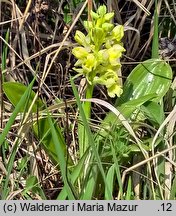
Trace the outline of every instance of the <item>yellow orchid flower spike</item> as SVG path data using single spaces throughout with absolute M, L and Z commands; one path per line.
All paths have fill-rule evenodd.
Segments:
M 106 86 L 108 94 L 111 97 L 120 96 L 123 92 L 121 87 L 117 73 L 121 66 L 120 61 L 122 54 L 125 50 L 121 41 L 124 35 L 124 27 L 121 25 L 115 26 L 110 22 L 115 13 L 107 13 L 106 7 L 107 6 L 103 5 L 98 8 L 97 13 L 92 11 L 91 13 L 92 21 L 87 21 L 83 23 L 87 31 L 87 35 L 86 35 L 79 31 L 76 31 L 75 40 L 80 45 L 72 50 L 73 55 L 78 59 L 75 65 L 74 70 L 81 74 L 85 76 L 87 80 L 90 85 L 100 84 Z

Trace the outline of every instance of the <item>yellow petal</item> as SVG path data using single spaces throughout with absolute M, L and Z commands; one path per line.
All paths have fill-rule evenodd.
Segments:
M 97 62 L 95 56 L 92 54 L 88 54 L 86 60 L 85 61 L 85 65 L 86 67 L 91 69 L 96 67 Z
M 120 41 L 124 35 L 124 27 L 121 25 L 119 25 L 115 27 L 112 31 L 112 35 L 114 38 L 115 40 L 116 38 L 116 41 L 120 42 Z
M 114 85 L 107 89 L 108 93 L 109 96 L 113 98 L 114 97 L 117 95 L 119 98 L 120 96 L 123 92 L 124 91 L 120 88 L 122 87 L 116 84 L 114 84 Z
M 73 55 L 78 59 L 82 59 L 86 57 L 88 55 L 88 51 L 86 49 L 82 47 L 75 47 L 72 51 Z
M 110 48 L 108 49 L 109 59 L 109 60 L 111 64 L 112 65 L 114 66 L 119 65 L 119 59 L 122 55 L 122 51 L 123 52 L 126 50 L 119 44 L 115 44 L 117 45 L 114 45 Z

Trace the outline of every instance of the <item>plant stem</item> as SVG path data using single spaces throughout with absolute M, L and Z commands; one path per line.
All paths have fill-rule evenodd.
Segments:
M 91 102 L 84 102 L 83 108 L 86 116 L 87 120 L 90 118 L 91 114 Z M 92 98 L 92 95 L 94 86 L 89 84 L 88 85 L 86 91 L 86 99 Z
M 86 133 L 84 125 L 80 123 L 78 126 L 79 140 L 80 157 L 82 157 L 89 146 L 89 138 L 87 134 Z M 84 102 L 83 105 L 83 110 L 85 114 L 86 119 L 89 120 L 91 116 L 91 102 Z M 88 85 L 86 91 L 86 99 L 92 98 L 92 95 L 94 86 L 89 84 Z

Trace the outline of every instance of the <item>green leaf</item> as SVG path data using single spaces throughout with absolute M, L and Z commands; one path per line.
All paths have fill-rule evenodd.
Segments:
M 118 109 L 126 118 L 130 117 L 132 113 L 142 105 L 148 101 L 152 101 L 158 103 L 168 91 L 171 84 L 172 78 L 172 70 L 169 64 L 162 60 L 156 59 L 149 59 L 138 65 L 134 68 L 128 77 L 124 85 L 123 93 L 119 99 L 118 98 L 115 105 Z M 110 112 L 105 119 L 103 123 L 112 123 L 118 120 L 117 119 L 114 114 Z M 160 116 L 157 121 L 161 123 L 162 117 L 162 110 L 160 110 Z M 157 113 L 154 117 L 157 118 Z
M 46 152 L 50 157 L 50 158 L 55 164 L 59 164 L 59 162 L 56 151 L 55 146 L 53 142 L 52 134 L 51 129 L 48 118 L 39 119 L 39 120 L 33 124 L 33 129 L 35 136 L 39 139 L 43 146 Z M 64 138 L 62 137 L 61 130 L 56 124 L 53 124 L 53 126 L 57 135 L 58 141 L 59 139 L 61 140 L 60 144 L 62 149 L 63 154 L 65 155 L 66 153 L 66 146 L 64 143 Z
M 126 193 L 125 200 L 132 200 L 132 180 L 130 175 L 128 181 L 127 185 L 127 189 Z
M 33 191 L 31 192 L 36 193 L 40 195 L 43 200 L 46 200 L 47 199 L 43 191 L 40 186 L 40 185 L 36 176 L 29 176 L 26 181 L 26 186 L 24 191 L 23 192 L 24 195 L 30 191 Z
M 84 177 L 85 181 L 84 180 L 85 189 L 83 186 L 82 192 L 82 196 L 79 198 L 82 200 L 91 200 L 93 196 L 96 191 L 97 182 L 97 178 L 99 171 L 98 173 L 98 169 L 97 165 L 91 165 L 94 163 L 93 160 L 90 163 L 89 167 L 89 171 L 86 174 L 85 179 Z
M 128 77 L 126 82 L 125 83 L 123 93 L 121 96 L 121 99 L 122 103 L 130 100 L 139 98 L 145 95 L 156 93 L 157 97 L 153 99 L 155 102 L 159 102 L 164 95 L 165 95 L 169 88 L 171 84 L 172 78 L 172 70 L 169 64 L 162 60 L 156 59 L 149 59 L 138 65 L 134 68 Z
M 58 159 L 61 172 L 61 175 L 63 179 L 64 183 L 64 184 L 66 187 L 67 192 L 68 196 L 69 199 L 74 200 L 76 198 L 75 194 L 75 190 L 71 183 L 70 178 L 71 178 L 70 173 L 68 169 L 69 163 L 68 165 L 67 156 L 66 158 L 63 149 L 63 145 L 67 146 L 66 145 L 60 132 L 58 135 L 57 132 L 54 126 L 54 124 L 52 118 L 51 119 L 49 112 L 48 114 L 48 118 L 49 126 L 51 129 L 52 138 L 56 153 Z
M 29 190 L 31 190 L 34 186 L 35 188 L 38 183 L 38 181 L 36 177 L 37 176 L 29 176 L 26 181 L 26 185 L 25 189 L 26 191 Z
M 86 115 L 84 111 L 81 103 L 80 100 L 76 87 L 74 84 L 73 80 L 71 78 L 71 85 L 75 96 L 80 113 L 81 119 L 82 117 L 83 124 L 85 128 L 86 137 L 88 138 L 88 142 L 90 147 L 91 147 L 93 154 L 95 158 L 95 162 L 96 162 L 103 179 L 104 183 L 107 184 L 106 180 L 106 176 L 104 170 L 102 162 L 100 157 L 98 151 L 95 141 L 95 140 L 92 133 L 86 118 Z M 107 188 L 109 197 L 111 197 L 110 191 L 108 187 Z
M 35 134 L 36 137 L 41 141 L 43 146 L 45 150 L 48 154 L 53 162 L 57 164 L 58 164 L 58 159 L 55 148 L 52 138 L 51 129 L 49 125 L 49 120 L 46 118 L 42 118 L 44 119 L 40 119 L 36 122 L 34 122 L 33 126 L 33 130 Z M 25 92 L 29 88 L 20 83 L 10 82 L 6 82 L 3 84 L 3 88 L 6 95 L 15 108 Z M 27 107 L 26 105 L 21 106 L 19 112 L 25 112 L 25 106 L 27 110 L 28 109 L 32 102 L 35 96 L 35 92 L 31 91 L 29 95 L 28 93 L 28 97 L 29 98 L 25 99 L 25 103 L 27 103 Z M 38 112 L 36 111 L 40 109 L 45 106 L 44 105 L 41 99 L 37 99 L 39 100 L 34 103 L 32 110 L 34 112 Z M 59 137 L 62 137 L 60 130 L 58 126 L 54 124 L 55 130 L 59 140 Z M 61 143 L 63 152 L 67 152 L 64 144 L 63 143 L 63 137 Z M 15 90 L 15 95 L 14 93 Z
M 105 186 L 105 198 L 106 200 L 110 200 L 111 198 L 112 197 L 113 197 L 114 180 L 115 174 L 115 164 L 114 164 L 109 168 L 106 178 L 108 185 L 106 185 Z M 110 198 L 107 192 L 107 186 L 108 186 L 111 194 L 111 196 Z
M 130 101 L 125 102 L 127 103 L 122 103 L 118 108 L 118 109 L 124 117 L 128 119 L 136 109 L 139 109 L 140 107 L 141 106 L 148 101 L 152 100 L 158 95 L 154 94 L 149 94 L 151 95 L 145 95 L 137 99 L 134 99 Z M 118 121 L 114 113 L 110 112 L 106 117 L 104 121 L 102 122 L 106 124 L 109 123 L 113 124 L 113 122 L 116 122 L 116 124 L 120 122 L 121 121 Z
M 83 156 L 79 159 L 78 164 L 74 167 L 72 172 L 71 175 L 71 180 L 72 184 L 74 184 L 84 171 L 85 165 L 89 152 L 90 149 L 88 148 L 85 152 Z M 58 194 L 57 200 L 64 200 L 66 199 L 68 195 L 67 193 L 66 186 L 64 186 L 62 190 L 59 195 Z
M 28 87 L 20 83 L 14 82 L 4 82 L 3 85 L 3 90 L 5 94 L 9 100 L 13 105 L 15 107 L 17 105 L 25 91 L 26 91 Z M 33 91 L 31 91 L 30 95 L 28 97 L 27 102 L 28 100 L 27 105 L 20 108 L 20 112 L 23 112 L 29 108 L 32 103 L 35 96 L 35 92 Z M 34 104 L 32 108 L 32 112 L 38 112 L 36 111 L 43 107 L 43 103 L 39 98 Z
M 0 135 L 0 146 L 5 142 L 7 134 L 8 134 L 15 120 L 17 115 L 19 114 L 20 110 L 26 106 L 26 104 L 28 101 L 27 99 L 31 92 L 33 84 L 34 84 L 35 78 L 33 80 L 26 89 L 24 93 L 19 100 L 14 109 L 13 112 L 10 117 L 5 127 Z M 13 167 L 14 160 L 16 155 L 17 147 L 16 143 L 13 147 L 12 151 L 10 155 L 9 162 L 8 160 L 7 172 L 8 174 L 6 175 L 3 187 L 1 199 L 6 199 L 7 195 L 9 192 L 8 187 L 10 178 L 10 174 Z M 24 123 L 22 122 L 21 122 L 22 124 Z
M 25 91 L 21 94 L 21 96 L 18 101 L 17 100 L 15 104 L 12 104 L 16 107 L 15 108 L 6 125 L 4 129 L 3 128 L 3 132 L 0 135 L 0 147 L 2 144 L 5 140 L 5 138 L 14 122 L 16 117 L 21 110 L 26 106 L 28 96 L 30 95 L 31 91 L 34 81 L 34 79 L 26 89 L 25 87 Z M 11 93 L 9 88 L 7 88 L 10 95 L 12 95 L 12 91 L 11 89 Z
M 141 108 L 141 110 L 150 121 L 155 122 L 157 125 L 161 125 L 164 120 L 164 114 L 163 107 L 159 104 L 153 101 L 148 101 L 150 102 L 146 102 Z
M 113 142 L 111 142 L 111 149 L 113 157 L 114 165 L 114 167 L 116 175 L 119 188 L 119 192 L 121 193 L 121 198 L 123 198 L 123 185 L 122 181 L 121 172 L 119 164 L 117 155 L 115 150 L 115 146 Z

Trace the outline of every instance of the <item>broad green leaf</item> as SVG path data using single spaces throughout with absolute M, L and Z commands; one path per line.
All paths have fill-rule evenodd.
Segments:
M 16 106 L 24 93 L 26 91 L 27 87 L 24 85 L 20 83 L 14 82 L 4 82 L 3 85 L 3 90 L 5 94 L 9 100 L 13 105 L 14 106 Z M 30 106 L 35 96 L 35 92 L 33 91 L 31 91 L 31 93 L 28 97 L 26 101 L 27 101 L 27 103 L 26 110 L 24 110 L 24 105 L 22 108 L 21 106 L 20 112 L 22 112 L 26 111 Z M 37 112 L 37 110 L 43 107 L 43 104 L 41 100 L 39 98 L 34 104 L 32 110 L 32 112 Z
M 9 120 L 5 126 L 5 127 L 0 135 L 0 146 L 5 142 L 7 134 L 8 134 L 10 129 L 14 122 L 21 109 L 26 106 L 28 96 L 30 95 L 35 79 L 33 79 L 33 80 L 22 95 L 15 107 L 13 112 L 9 119 Z M 8 174 L 6 175 L 4 183 L 1 197 L 2 199 L 6 199 L 7 195 L 9 191 L 8 188 L 11 171 L 13 167 L 14 160 L 16 155 L 17 145 L 14 145 L 8 162 L 7 170 Z
M 48 118 L 49 126 L 51 129 L 52 138 L 56 153 L 57 157 L 57 159 L 59 162 L 60 169 L 61 171 L 61 175 L 63 179 L 64 184 L 66 187 L 67 192 L 68 196 L 68 198 L 72 200 L 76 199 L 75 192 L 74 192 L 75 190 L 70 180 L 70 173 L 68 168 L 68 164 L 69 166 L 66 156 L 65 158 L 65 153 L 63 150 L 63 145 L 67 146 L 66 145 L 60 132 L 59 130 L 59 135 L 57 132 L 55 126 L 54 128 L 54 123 L 48 112 Z
M 52 161 L 56 164 L 58 164 L 59 163 L 56 151 L 55 146 L 53 142 L 52 134 L 51 129 L 49 122 L 49 120 L 46 116 L 46 118 L 40 119 L 36 122 L 33 125 L 33 129 L 35 136 L 39 139 L 48 155 L 49 155 Z M 53 124 L 53 126 L 57 135 L 58 139 L 63 140 L 60 142 L 61 148 L 62 146 L 62 151 L 65 156 L 66 152 L 66 146 L 64 143 L 64 139 L 62 136 L 61 129 L 55 124 Z
M 152 93 L 157 94 L 157 97 L 152 100 L 158 103 L 161 99 L 166 93 L 168 91 L 172 81 L 172 70 L 169 64 L 168 65 L 165 61 L 158 59 L 149 59 L 138 65 L 134 68 L 128 77 L 126 81 L 124 86 L 123 93 L 120 98 L 122 103 L 126 102 L 133 99 L 137 99 L 145 95 L 154 94 Z
M 52 136 L 49 124 L 49 120 L 46 118 L 42 119 L 40 119 L 36 122 L 33 125 L 33 130 L 35 134 L 42 143 L 44 147 L 44 148 L 50 157 L 52 161 L 58 164 L 58 161 L 55 149 L 55 147 L 52 140 Z M 3 85 L 3 89 L 7 97 L 13 105 L 15 108 L 18 103 L 22 97 L 23 93 L 29 88 L 24 85 L 20 83 L 10 82 L 5 82 Z M 19 112 L 24 112 L 28 109 L 32 102 L 35 96 L 35 92 L 31 90 L 24 102 L 26 106 L 21 106 Z M 43 107 L 44 107 L 42 100 L 38 99 L 34 104 L 32 110 L 33 112 L 37 112 L 37 110 L 39 110 Z M 57 132 L 58 137 L 61 136 L 60 128 L 56 125 L 54 125 L 55 129 Z M 67 152 L 66 151 L 65 145 L 62 145 L 62 148 L 63 152 Z M 26 105 L 27 102 L 27 107 Z
M 140 106 L 141 106 L 148 101 L 152 100 L 158 95 L 154 94 L 149 94 L 151 95 L 146 95 L 142 96 L 139 98 L 128 101 L 122 104 L 118 107 L 118 109 L 120 112 L 125 118 L 129 118 L 135 110 L 140 108 Z M 103 124 L 111 123 L 115 123 L 114 122 L 118 123 L 121 121 L 118 121 L 114 113 L 110 112 L 107 116 L 103 122 Z
M 149 120 L 157 124 L 157 125 L 161 125 L 164 120 L 164 113 L 163 109 L 161 105 L 153 101 L 148 101 L 150 102 L 146 102 L 143 107 L 142 105 L 141 107 L 141 111 L 146 115 L 144 116 L 147 116 Z
M 54 144 L 52 138 L 51 129 L 50 131 L 49 120 L 47 118 L 39 119 L 39 120 L 33 124 L 33 130 L 35 134 L 42 143 L 44 147 L 44 148 L 52 160 L 53 161 L 57 164 L 58 162 L 57 156 Z M 3 89 L 7 97 L 13 105 L 15 108 L 24 93 L 24 92 L 29 88 L 24 85 L 20 83 L 10 82 L 5 82 L 3 85 Z M 27 111 L 27 110 L 31 104 L 35 96 L 35 92 L 31 90 L 24 102 L 25 106 L 24 105 L 20 107 L 19 112 L 23 112 Z M 42 100 L 38 99 L 34 104 L 32 110 L 33 112 L 37 112 L 37 110 L 39 110 L 43 107 L 44 107 Z M 55 129 L 57 132 L 58 136 L 61 134 L 60 129 L 58 126 L 54 125 Z M 62 151 L 66 153 L 66 150 L 65 145 L 62 145 Z
M 122 114 L 127 118 L 138 108 L 146 102 L 149 101 L 159 102 L 169 89 L 172 79 L 172 70 L 169 64 L 162 60 L 156 59 L 149 59 L 138 65 L 134 68 L 128 77 L 124 85 L 123 93 L 120 98 L 116 100 L 116 105 L 115 105 Z M 107 116 L 104 121 L 104 123 L 113 122 L 117 119 L 111 111 Z M 148 98 L 146 97 L 151 97 L 151 98 L 146 99 Z
M 118 108 L 121 113 L 127 118 L 130 117 L 133 112 L 137 109 L 138 109 L 144 104 L 149 101 L 154 99 L 154 97 L 155 99 L 157 95 L 155 94 L 148 94 L 150 95 L 145 95 L 137 99 L 134 99 L 130 101 L 128 101 L 119 106 L 119 108 Z
M 14 122 L 16 117 L 21 110 L 26 106 L 28 96 L 30 95 L 31 91 L 34 81 L 34 79 L 26 89 L 25 87 L 25 89 L 21 95 L 21 96 L 18 101 L 17 100 L 15 104 L 12 104 L 16 107 L 15 108 L 7 123 L 0 136 L 0 147 L 2 144 L 5 140 L 5 138 Z M 12 95 L 12 93 L 10 93 L 8 94 Z M 9 88 L 8 91 L 9 92 Z

